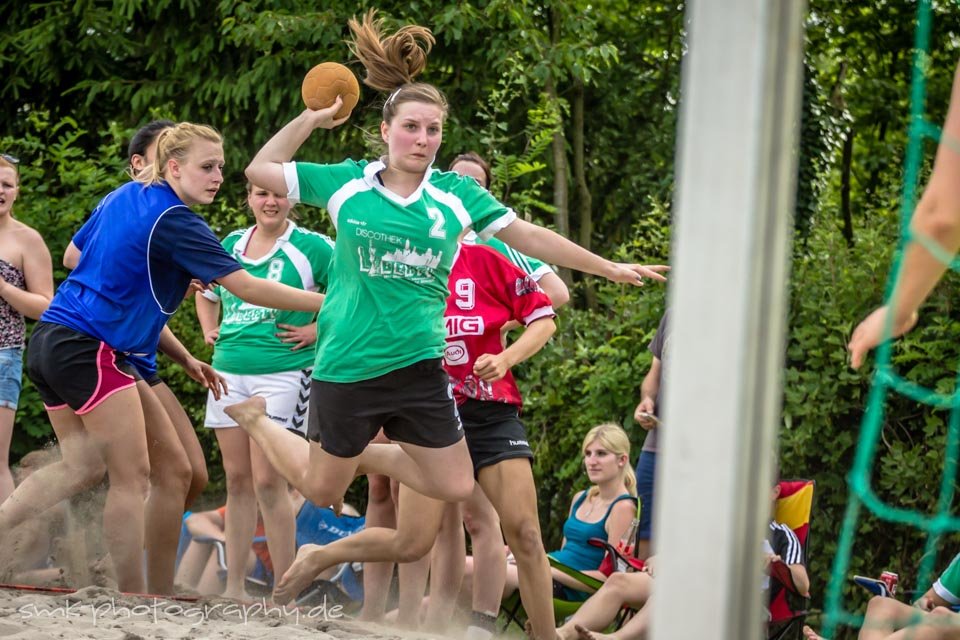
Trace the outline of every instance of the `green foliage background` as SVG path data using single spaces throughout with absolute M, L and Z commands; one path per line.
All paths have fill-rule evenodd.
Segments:
M 44 3 L 13 3 L 0 30 L 0 149 L 23 158 L 19 217 L 42 231 L 58 265 L 65 245 L 98 200 L 123 181 L 125 145 L 136 126 L 153 117 L 210 122 L 225 134 L 229 176 L 222 196 L 202 213 L 220 234 L 250 222 L 243 206 L 242 166 L 272 133 L 299 111 L 299 80 L 312 65 L 325 60 L 346 60 L 346 19 L 371 3 L 343 6 L 299 0 L 201 2 L 197 0 L 54 0 Z M 413 21 L 433 27 L 438 40 L 424 78 L 444 89 L 452 105 L 439 164 L 468 148 L 493 158 L 496 192 L 535 222 L 556 224 L 558 180 L 573 186 L 575 128 L 572 107 L 582 98 L 584 167 L 591 199 L 589 239 L 603 255 L 650 262 L 668 261 L 680 61 L 685 49 L 682 3 L 653 0 L 471 1 L 417 0 L 376 4 L 391 26 Z M 880 301 L 897 232 L 915 4 L 908 0 L 810 0 L 807 43 L 781 443 L 783 475 L 818 480 L 811 553 L 814 593 L 822 593 L 846 494 L 844 475 L 849 467 L 870 377 L 847 369 L 844 347 L 855 322 Z M 595 283 L 595 297 L 574 281 L 574 304 L 563 312 L 558 333 L 546 350 L 518 371 L 527 400 L 524 416 L 538 455 L 535 468 L 548 547 L 556 547 L 572 491 L 585 484 L 578 457 L 582 433 L 598 422 L 615 419 L 628 427 L 638 448 L 644 434 L 631 421 L 639 383 L 649 364 L 648 344 L 663 309 L 665 290 L 651 284 L 640 291 Z M 944 413 L 893 398 L 874 482 L 887 499 L 921 510 L 932 510 L 944 436 Z M 913 379 L 944 392 L 953 389 L 959 325 L 952 313 L 959 283 L 950 275 L 936 292 L 919 325 L 897 348 L 897 365 Z M 889 567 L 910 582 L 920 548 L 917 533 L 865 519 L 853 569 L 871 575 Z M 960 13 L 955 3 L 936 3 L 927 108 L 935 122 L 944 115 L 957 54 Z M 312 136 L 299 156 L 324 162 L 371 155 L 363 136 L 379 124 L 379 97 L 366 90 L 348 126 Z M 13 460 L 51 437 L 42 405 L 27 381 L 12 450 Z M 161 370 L 197 424 L 202 424 L 203 396 L 199 387 L 161 357 Z M 197 356 L 208 356 L 191 308 L 183 307 L 170 324 Z M 213 439 L 200 429 L 213 478 L 208 493 L 223 492 L 222 471 Z M 323 211 L 304 210 L 303 224 L 332 233 Z M 576 194 L 570 202 L 570 235 L 576 239 L 583 223 Z M 949 539 L 940 564 L 957 550 Z M 568 164 L 557 167 L 557 148 Z

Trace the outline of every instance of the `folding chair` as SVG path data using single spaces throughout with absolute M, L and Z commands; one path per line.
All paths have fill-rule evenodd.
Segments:
M 606 551 L 599 570 L 607 576 L 617 571 L 638 570 L 643 567 L 643 562 L 634 555 L 625 555 L 605 539 L 591 538 L 589 543 Z M 510 624 L 515 623 L 523 629 L 527 617 L 520 598 L 519 590 L 517 590 L 501 603 L 501 632 L 506 631 Z M 550 566 L 582 583 L 589 590 L 582 592 L 588 597 L 603 585 L 603 581 L 572 568 L 556 560 L 548 554 Z M 553 601 L 555 622 L 559 625 L 578 610 L 586 598 L 573 600 L 554 596 Z M 619 628 L 628 613 L 626 609 L 617 619 L 612 628 Z M 639 540 L 639 530 L 636 530 L 631 552 L 636 553 Z M 638 501 L 637 520 L 639 520 L 641 506 Z
M 501 633 L 505 632 L 511 624 L 515 623 L 523 630 L 527 617 L 521 601 L 519 588 L 501 603 Z M 583 573 L 560 562 L 548 555 L 550 566 L 576 579 L 594 592 L 602 586 L 603 581 Z M 553 601 L 555 622 L 559 626 L 567 618 L 575 613 L 585 600 L 570 600 L 554 596 Z
M 771 581 L 776 581 L 782 588 L 777 590 L 769 606 L 770 617 L 767 636 L 769 640 L 783 640 L 789 637 L 802 638 L 802 626 L 807 613 L 806 607 L 808 602 L 807 596 L 799 593 L 787 565 L 781 562 L 771 564 L 770 570 Z M 809 564 L 807 553 L 809 546 L 809 533 L 815 486 L 815 480 L 790 480 L 779 482 L 780 493 L 775 506 L 774 520 L 788 526 L 794 531 L 802 546 L 805 563 Z M 802 606 L 796 607 L 794 602 L 799 602 Z

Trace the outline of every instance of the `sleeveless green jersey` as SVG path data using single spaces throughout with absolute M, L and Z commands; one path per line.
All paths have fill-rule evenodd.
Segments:
M 385 187 L 378 176 L 385 163 L 347 160 L 335 165 L 288 163 L 283 166 L 290 199 L 326 208 L 337 230 L 337 241 L 330 267 L 330 286 L 318 321 L 319 336 L 314 379 L 344 383 L 370 379 L 426 359 L 442 357 L 445 343 L 444 315 L 448 277 L 457 249 L 457 239 L 463 230 L 473 227 L 485 239 L 514 221 L 516 215 L 468 177 L 429 169 L 417 190 L 404 199 Z
M 283 372 L 311 368 L 315 357 L 315 349 L 307 347 L 293 352 L 290 343 L 284 343 L 276 336 L 278 323 L 301 326 L 314 322 L 313 313 L 271 309 L 257 306 L 243 301 L 222 287 L 216 287 L 212 297 L 219 297 L 222 309 L 222 317 L 219 336 L 215 345 L 212 365 L 217 370 L 233 374 L 256 375 Z M 287 229 L 268 253 L 254 261 L 243 254 L 256 227 L 232 232 L 222 242 L 225 249 L 253 276 L 267 279 L 305 290 L 324 292 L 327 287 L 328 268 L 334 249 L 334 242 L 327 236 L 300 228 L 292 221 L 288 221 Z

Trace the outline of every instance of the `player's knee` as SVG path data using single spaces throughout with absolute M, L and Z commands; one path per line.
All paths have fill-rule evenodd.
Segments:
M 390 477 L 376 474 L 367 475 L 368 479 L 368 500 L 370 503 L 381 504 L 388 502 L 392 502 L 392 497 L 390 483 Z
M 866 614 L 872 617 L 885 617 L 889 614 L 893 613 L 900 608 L 901 603 L 889 597 L 877 596 L 873 596 L 868 603 Z
M 172 455 L 160 462 L 150 466 L 150 484 L 166 493 L 186 496 L 191 484 L 193 472 L 185 453 L 184 455 Z
M 112 488 L 115 480 L 125 489 L 143 496 L 145 500 L 149 492 L 151 483 L 150 480 L 151 466 L 147 457 L 144 455 L 142 459 L 126 461 L 121 469 L 113 468 L 108 468 L 107 472 L 110 477 Z
M 472 474 L 467 472 L 463 473 L 458 473 L 452 477 L 443 480 L 438 488 L 440 495 L 435 497 L 448 502 L 460 502 L 468 500 L 471 497 L 474 490 L 474 480 Z
M 317 506 L 325 507 L 338 505 L 343 499 L 343 494 L 333 489 L 326 483 L 315 480 L 311 480 L 307 479 L 297 487 L 305 498 Z
M 541 532 L 538 524 L 535 519 L 526 518 L 510 523 L 503 522 L 504 531 L 514 555 L 529 557 L 544 553 L 544 549 Z
M 66 470 L 65 477 L 71 489 L 74 493 L 87 490 L 95 486 L 103 480 L 106 474 L 107 470 L 106 464 L 100 460 L 90 460 L 83 464 L 79 465 L 64 463 Z
M 499 527 L 499 523 L 495 517 L 491 519 L 489 511 L 484 511 L 480 513 L 476 513 L 469 511 L 465 511 L 463 515 L 463 524 L 471 539 L 489 534 L 495 527 Z
M 194 497 L 198 496 L 203 492 L 209 481 L 209 474 L 206 465 L 202 463 L 191 467 L 191 479 L 189 491 L 189 495 Z
M 235 495 L 254 495 L 253 480 L 249 470 L 244 470 L 228 469 L 225 473 L 226 484 L 228 493 Z
M 270 474 L 263 477 L 254 477 L 254 488 L 257 498 L 262 502 L 271 503 L 283 497 L 287 491 L 287 483 L 285 479 L 276 474 Z
M 429 552 L 433 545 L 433 540 L 426 537 L 419 537 L 414 539 L 398 539 L 396 546 L 396 562 L 403 563 L 415 562 L 421 559 Z

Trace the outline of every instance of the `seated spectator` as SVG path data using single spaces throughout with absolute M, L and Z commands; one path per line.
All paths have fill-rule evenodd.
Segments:
M 568 517 L 563 526 L 564 537 L 561 549 L 550 553 L 555 559 L 572 568 L 600 579 L 606 578 L 599 570 L 605 551 L 589 544 L 589 538 L 600 537 L 616 545 L 636 515 L 636 483 L 634 473 L 629 463 L 630 445 L 626 432 L 617 424 L 605 423 L 591 429 L 583 440 L 582 451 L 586 473 L 592 484 L 590 488 L 579 492 L 574 496 Z M 589 588 L 566 574 L 553 569 L 555 592 L 562 597 L 573 600 L 586 600 Z M 519 586 L 517 566 L 508 562 L 504 598 L 513 593 Z M 464 589 L 469 588 L 474 567 L 472 558 L 468 556 Z
M 889 597 L 875 596 L 869 601 L 863 624 L 858 636 L 859 640 L 893 640 L 903 638 L 914 640 L 960 640 L 960 616 L 950 608 L 960 604 L 960 553 L 934 583 L 912 606 Z M 803 630 L 806 640 L 823 640 L 808 625 Z M 910 625 L 910 631 L 903 631 Z
M 223 567 L 215 551 L 215 545 L 203 538 L 225 544 L 225 519 L 226 505 L 214 510 L 194 513 L 188 512 L 184 515 L 184 528 L 181 539 L 181 547 L 185 549 L 178 564 L 176 582 L 179 587 L 190 589 L 202 595 L 220 594 L 224 587 L 221 571 Z M 297 491 L 291 488 L 290 493 L 297 524 L 296 545 L 329 541 L 330 537 L 337 538 L 355 531 L 357 522 L 351 522 L 339 528 L 324 520 L 318 513 L 323 510 L 309 502 Z M 275 576 L 272 563 L 265 539 L 263 520 L 258 516 L 254 537 L 247 559 L 244 575 L 253 575 L 272 585 Z M 356 518 L 360 515 L 352 505 L 344 504 L 342 517 Z M 336 566 L 319 575 L 317 579 L 327 579 L 336 572 Z
M 652 595 L 656 563 L 651 556 L 640 573 L 613 573 L 598 591 L 562 626 L 556 630 L 560 640 L 571 640 L 577 638 L 588 640 L 638 640 L 646 638 L 650 622 Z M 782 561 L 789 569 L 798 592 L 807 595 L 809 590 L 809 581 L 799 540 L 789 527 L 771 520 L 764 546 L 765 568 L 774 562 Z M 639 610 L 624 626 L 610 635 L 598 632 L 611 624 L 624 606 Z M 772 600 L 780 586 L 765 576 L 762 589 L 768 592 L 767 599 Z M 772 493 L 772 503 L 776 502 L 780 490 L 779 484 L 774 486 Z

